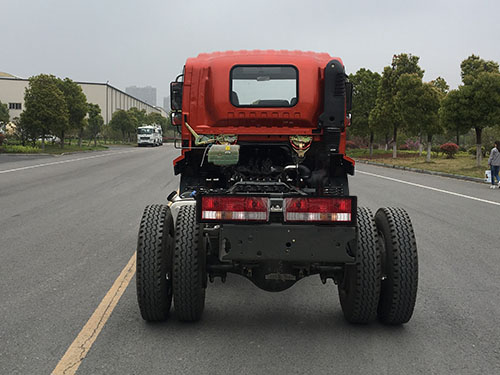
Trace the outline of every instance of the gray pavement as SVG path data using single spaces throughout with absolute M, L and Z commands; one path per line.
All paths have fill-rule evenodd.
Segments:
M 415 313 L 409 324 L 401 327 L 387 327 L 377 323 L 366 326 L 354 326 L 344 322 L 334 284 L 322 285 L 318 277 L 303 280 L 285 292 L 273 294 L 259 290 L 245 279 L 230 274 L 226 283 L 209 284 L 204 318 L 196 324 L 181 324 L 174 318 L 162 324 L 147 324 L 140 318 L 135 295 L 135 278 L 131 283 L 79 369 L 78 374 L 322 374 L 340 373 L 361 374 L 500 374 L 500 206 L 358 173 L 350 181 L 352 195 L 358 195 L 359 205 L 374 209 L 383 206 L 401 206 L 409 211 L 416 231 L 420 262 L 420 286 Z M 167 145 L 159 148 L 115 150 L 99 153 L 63 156 L 58 158 L 0 160 L 0 315 L 0 374 L 49 374 L 93 312 L 135 250 L 138 225 L 145 204 L 164 202 L 164 197 L 178 186 L 170 165 L 178 151 Z M 488 190 L 487 185 L 358 164 L 359 170 L 500 203 L 500 190 Z M 65 160 L 69 162 L 4 173 L 8 170 Z M 106 155 L 88 160 L 84 157 Z

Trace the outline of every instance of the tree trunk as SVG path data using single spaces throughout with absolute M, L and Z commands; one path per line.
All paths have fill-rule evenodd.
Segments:
M 427 149 L 426 162 L 430 162 L 431 160 L 431 151 L 432 139 L 432 135 L 428 134 L 427 139 Z
M 398 127 L 394 126 L 393 137 L 393 156 L 391 157 L 396 158 L 397 158 L 397 128 Z
M 385 151 L 388 151 L 389 137 L 389 136 L 387 133 L 385 136 Z
M 475 127 L 476 137 L 476 165 L 479 167 L 481 165 L 482 157 L 482 128 Z
M 82 127 L 79 132 L 78 147 L 81 147 L 83 134 L 83 127 Z
M 370 132 L 369 149 L 369 156 L 372 157 L 373 157 L 373 148 L 374 132 L 372 131 Z
M 65 136 L 64 138 L 65 133 L 63 130 L 61 133 L 61 137 L 60 144 L 62 150 L 64 147 Z
M 456 143 L 459 147 L 460 141 L 460 136 L 458 127 L 457 126 L 456 135 Z
M 422 132 L 419 136 L 419 156 L 422 156 L 423 150 L 423 137 Z
M 41 142 L 42 151 L 46 150 L 45 149 L 45 134 L 42 134 L 42 144 Z
M 94 136 L 94 147 L 97 147 L 97 136 Z

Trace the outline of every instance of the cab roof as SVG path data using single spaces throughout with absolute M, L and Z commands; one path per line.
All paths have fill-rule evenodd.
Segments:
M 241 50 L 237 51 L 231 51 L 204 53 L 199 54 L 197 57 L 189 58 L 186 63 L 188 65 L 199 65 L 203 66 L 226 65 L 249 64 L 312 64 L 324 67 L 327 63 L 333 59 L 339 60 L 342 64 L 342 60 L 338 57 L 333 57 L 327 53 L 321 52 L 290 50 Z

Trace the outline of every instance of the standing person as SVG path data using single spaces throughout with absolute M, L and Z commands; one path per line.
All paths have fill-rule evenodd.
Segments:
M 491 149 L 490 155 L 488 160 L 488 164 L 491 170 L 491 184 L 490 188 L 494 189 L 496 188 L 495 181 L 495 177 L 498 183 L 498 187 L 500 187 L 500 179 L 499 175 L 500 169 L 500 141 L 496 141 L 495 143 L 495 147 Z

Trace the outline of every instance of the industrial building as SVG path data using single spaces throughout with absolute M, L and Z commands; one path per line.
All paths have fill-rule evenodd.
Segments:
M 127 110 L 133 107 L 144 110 L 148 113 L 156 112 L 166 117 L 166 112 L 161 108 L 152 106 L 144 101 L 122 91 L 106 83 L 77 82 L 81 87 L 87 98 L 87 102 L 100 105 L 102 117 L 107 125 L 111 119 L 114 112 L 120 109 Z M 4 73 L 0 73 L 0 101 L 8 105 L 9 111 L 9 115 L 11 120 L 19 116 L 24 109 L 24 96 L 25 90 L 28 86 L 30 80 L 20 78 Z
M 126 93 L 140 99 L 153 106 L 156 106 L 157 100 L 157 89 L 153 87 L 149 86 L 143 87 L 131 86 L 126 88 Z

